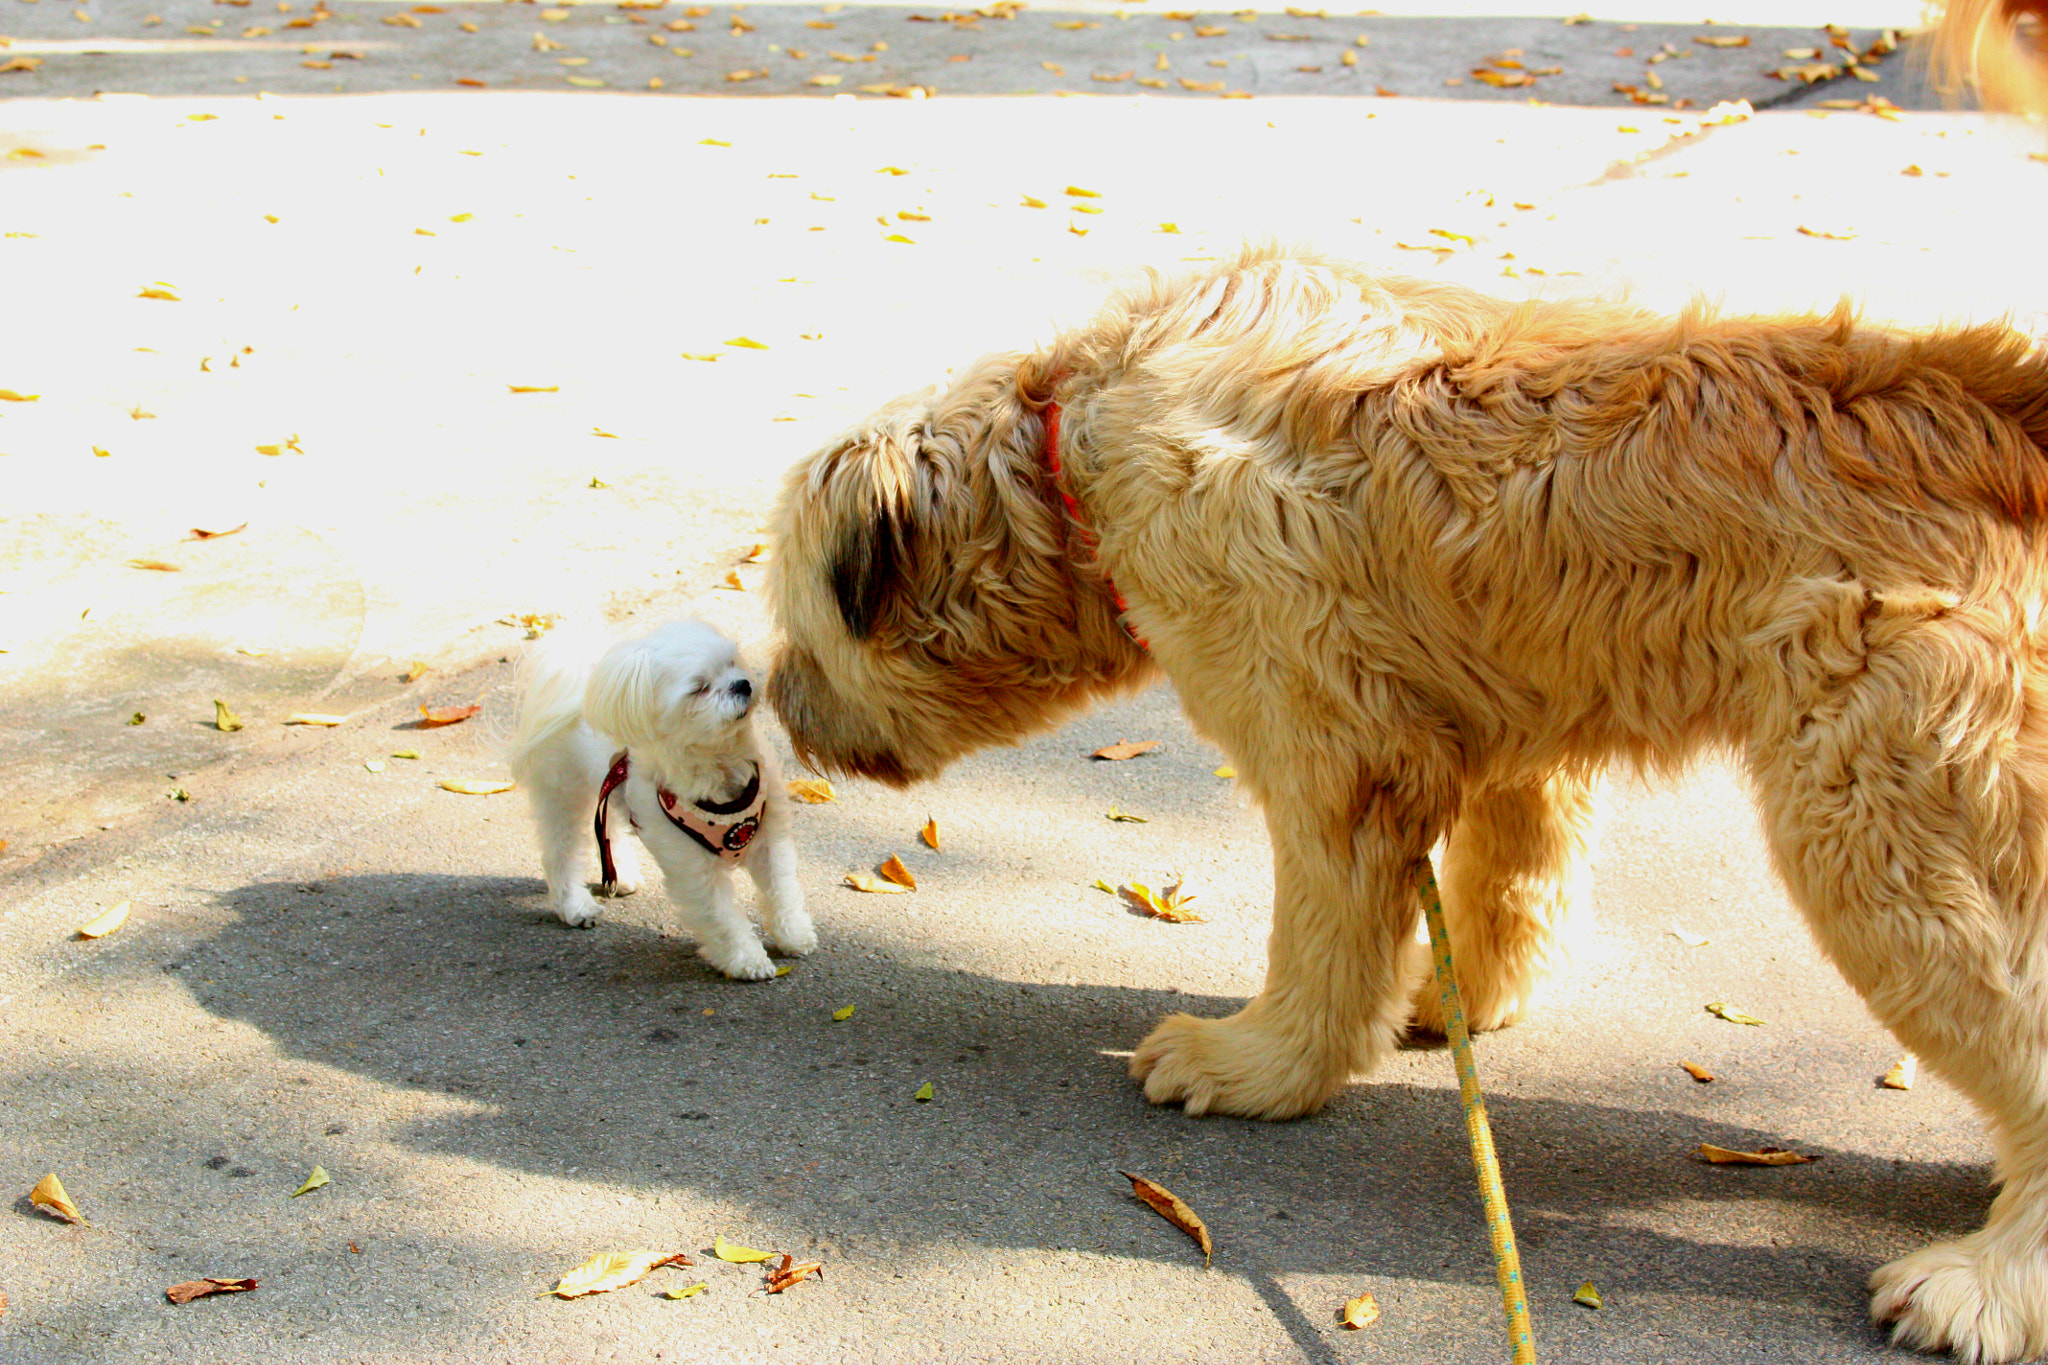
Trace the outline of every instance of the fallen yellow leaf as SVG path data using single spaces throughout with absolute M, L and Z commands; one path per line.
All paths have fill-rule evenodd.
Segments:
M 643 1279 L 654 1270 L 668 1265 L 690 1265 L 694 1263 L 685 1254 L 648 1251 L 602 1253 L 595 1255 L 562 1276 L 556 1286 L 543 1292 L 565 1299 L 606 1292 L 629 1286 Z
M 1345 1302 L 1340 1319 L 1342 1326 L 1356 1331 L 1371 1325 L 1379 1319 L 1381 1312 L 1374 1296 L 1369 1292 Z
M 225 732 L 237 731 L 243 728 L 243 723 L 228 706 L 224 701 L 216 699 L 214 703 L 216 710 L 216 726 L 218 730 Z
M 1596 1286 L 1589 1280 L 1579 1286 L 1571 1298 L 1574 1303 L 1596 1310 L 1603 1308 L 1603 1299 Z
M 146 286 L 140 289 L 137 297 L 170 301 L 183 301 L 169 286 Z
M 11 389 L 0 388 L 0 401 L 19 402 L 34 402 L 39 400 L 40 394 L 24 394 Z
M 909 890 L 916 890 L 915 878 L 897 856 L 892 855 L 877 867 L 878 873 L 887 880 Z
M 87 1226 L 87 1221 L 70 1198 L 61 1181 L 55 1173 L 50 1173 L 37 1183 L 29 1195 L 32 1204 L 69 1223 Z
M 932 1082 L 928 1081 L 921 1085 L 911 1098 L 920 1103 L 927 1103 L 935 1099 L 935 1088 Z
M 791 796 L 807 803 L 818 804 L 836 801 L 836 795 L 830 782 L 824 779 L 799 779 L 788 782 L 788 791 Z
M 1752 1026 L 1762 1026 L 1766 1023 L 1764 1019 L 1736 1010 L 1722 1002 L 1709 1002 L 1705 1007 L 1706 1011 L 1729 1022 Z
M 334 727 L 345 723 L 346 717 L 324 713 L 294 713 L 283 720 L 282 724 L 289 726 Z
M 75 932 L 79 938 L 91 940 L 106 936 L 122 926 L 131 909 L 131 901 L 125 899 L 77 927 Z
M 437 728 L 462 722 L 482 711 L 480 703 L 461 706 L 432 708 L 422 705 L 418 707 L 420 718 L 418 725 L 423 728 Z
M 891 883 L 870 874 L 856 872 L 846 874 L 844 880 L 845 884 L 859 891 L 875 894 L 908 894 L 908 889 Z
M 727 1242 L 722 1234 L 715 1235 L 714 1253 L 719 1259 L 736 1264 L 758 1263 L 767 1261 L 773 1253 Z
M 708 1288 L 708 1282 L 701 1282 L 681 1288 L 673 1288 L 663 1292 L 662 1297 L 672 1300 L 682 1300 L 690 1298 L 702 1293 Z
M 1884 1075 L 1880 1083 L 1883 1088 L 1898 1090 L 1912 1090 L 1916 1078 L 1917 1066 L 1916 1058 L 1909 1053 L 1899 1059 Z
M 856 1011 L 856 1006 L 848 1005 L 834 1011 L 831 1017 L 834 1022 L 844 1022 L 851 1018 Z
M 1102 197 L 1099 192 L 1073 185 L 1065 187 L 1065 194 L 1072 197 L 1093 199 Z
M 289 1198 L 296 1198 L 330 1184 L 330 1178 L 322 1166 L 316 1164 L 300 1187 Z
M 553 393 L 559 391 L 559 385 L 548 385 L 544 386 L 507 384 L 509 392 L 516 394 L 541 393 Z
M 744 349 L 759 350 L 765 350 L 770 349 L 766 344 L 742 335 L 727 340 L 724 344 Z
M 1679 1064 L 1695 1081 L 1703 1084 L 1712 1082 L 1715 1078 L 1713 1073 L 1706 1068 L 1688 1060 L 1682 1060 Z
M 1047 202 L 1027 194 L 1022 196 L 1022 206 L 1033 208 L 1042 209 L 1047 207 Z
M 1212 1258 L 1212 1241 L 1206 1226 L 1188 1205 L 1163 1187 L 1148 1179 L 1126 1172 L 1120 1172 L 1132 1182 L 1134 1195 L 1196 1241 L 1204 1253 L 1206 1267 Z
M 938 829 L 935 819 L 929 817 L 920 832 L 920 837 L 926 845 L 935 851 L 940 850 L 940 842 Z
M 513 790 L 515 784 L 509 780 L 473 779 L 446 779 L 437 784 L 443 789 L 457 794 L 476 795 L 490 795 L 499 794 Z
M 1121 741 L 1093 752 L 1090 758 L 1118 761 L 1126 760 L 1151 751 L 1160 747 L 1160 741 L 1149 740 L 1137 742 Z

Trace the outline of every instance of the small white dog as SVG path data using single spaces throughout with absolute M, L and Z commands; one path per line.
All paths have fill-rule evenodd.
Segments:
M 510 756 L 512 775 L 526 792 L 537 825 L 550 904 L 565 923 L 582 928 L 595 924 L 599 911 L 588 884 L 596 863 L 604 894 L 627 895 L 639 888 L 633 834 L 662 869 L 669 896 L 707 961 L 731 979 L 773 978 L 776 968 L 734 901 L 731 872 L 737 864 L 755 880 L 766 934 L 781 952 L 799 956 L 812 952 L 817 940 L 797 878 L 785 793 L 772 758 L 759 744 L 750 721 L 755 691 L 731 641 L 707 623 L 687 619 L 664 624 L 647 635 L 610 642 L 592 631 L 556 630 L 528 649 L 519 666 L 519 718 Z

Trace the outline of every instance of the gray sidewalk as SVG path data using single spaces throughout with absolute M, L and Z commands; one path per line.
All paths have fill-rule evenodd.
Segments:
M 1845 293 L 1902 322 L 2009 315 L 2037 329 L 2048 287 L 2040 133 L 1939 111 L 1898 60 L 1800 90 L 1760 74 L 1819 29 L 1407 16 L 1174 20 L 1070 10 L 930 25 L 886 9 L 760 6 L 699 16 L 688 60 L 645 42 L 682 11 L 467 5 L 387 25 L 408 6 L 336 6 L 307 57 L 273 5 L 120 10 L 7 0 L 0 79 L 0 387 L 35 401 L 0 401 L 0 711 L 0 1169 L 23 1196 L 0 1223 L 0 1362 L 565 1360 L 1492 1361 L 1505 1355 L 1449 1058 L 1412 1050 L 1308 1121 L 1271 1127 L 1149 1109 L 1120 1057 L 1167 1010 L 1225 1013 L 1259 985 L 1269 886 L 1263 831 L 1160 691 L 904 795 L 857 783 L 798 817 L 821 951 L 775 984 L 735 986 L 699 967 L 649 891 L 581 934 L 547 919 L 520 798 L 450 795 L 440 778 L 496 775 L 522 613 L 709 614 L 763 652 L 753 545 L 781 469 L 851 417 L 985 349 L 1027 343 L 1146 266 L 1174 268 L 1269 234 L 1514 295 L 1627 292 L 1655 306 L 1826 307 Z M 1900 1360 L 1863 1321 L 1862 1279 L 1877 1263 L 1982 1220 L 1989 1157 L 1975 1119 L 1943 1088 L 1877 1089 L 1896 1051 L 1812 948 L 1768 874 L 1741 784 L 1712 764 L 1676 787 L 1618 786 L 1589 958 L 1534 1020 L 1479 1044 L 1547 1361 Z M 691 1252 L 700 1266 L 577 1303 L 536 1296 L 589 1254 L 638 1246 Z M 1205 889 L 1206 923 L 1140 921 L 1089 884 L 1183 872 Z M 755 1273 L 704 1256 L 715 1237 L 825 1260 L 825 1279 L 767 1298 Z M 1130 1196 L 1117 1170 L 1145 1173 L 1190 1201 L 1216 1234 L 1215 1266 Z M 1470 70 L 1510 47 L 1566 70 L 1530 90 L 1473 88 Z M 1710 1169 L 1687 1155 L 1699 1141 L 1820 1153 L 1802 1168 Z M 61 49 L 183 33 L 276 28 L 229 51 Z M 919 875 L 915 895 L 869 898 L 838 884 L 895 852 Z M 170 1307 L 161 1290 L 200 1275 L 257 1277 L 258 1291 Z M 54 1169 L 94 1225 L 64 1228 L 24 1199 Z M 1710 101 L 1790 97 L 1747 121 L 1701 125 Z M 1138 97 L 1089 73 L 1153 75 L 1164 50 L 1175 86 Z M 1369 1289 L 1385 1316 L 1363 1333 L 1335 1326 L 1343 1300 Z M 1159 752 L 1114 766 L 1084 756 L 1116 738 L 1161 738 Z M 420 731 L 416 707 L 476 701 L 476 721 Z M 124 898 L 131 921 L 93 944 L 70 929 Z M 1651 69 L 1674 104 L 1637 105 L 1610 89 Z M 1770 1021 L 1747 1029 L 1704 1013 L 1724 999 Z M 299 710 L 346 714 L 331 731 L 281 725 Z M 935 86 L 922 100 L 857 92 L 886 82 Z M 1568 1301 L 1587 1278 L 1607 1296 L 1598 1314 Z M 816 61 L 882 41 L 877 63 Z M 333 1184 L 287 1200 L 316 1162 Z M 216 731 L 215 697 L 247 723 Z

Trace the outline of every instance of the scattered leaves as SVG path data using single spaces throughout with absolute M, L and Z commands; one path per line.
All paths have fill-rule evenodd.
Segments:
M 788 791 L 791 796 L 807 803 L 818 804 L 834 802 L 837 798 L 830 781 L 823 779 L 799 779 L 788 782 Z
M 1340 1318 L 1341 1325 L 1352 1330 L 1362 1329 L 1378 1321 L 1381 1311 L 1374 1296 L 1368 1292 L 1345 1302 Z
M 877 872 L 887 880 L 909 890 L 916 890 L 916 880 L 898 856 L 893 855 L 878 866 Z
M 692 1265 L 692 1261 L 684 1253 L 664 1253 L 651 1251 L 600 1253 L 593 1256 L 563 1275 L 555 1287 L 542 1292 L 565 1299 L 612 1291 L 639 1282 L 656 1269 L 671 1265 Z
M 1189 1206 L 1163 1187 L 1146 1178 L 1126 1172 L 1119 1172 L 1132 1182 L 1133 1194 L 1197 1242 L 1204 1253 L 1206 1267 L 1212 1258 L 1213 1250 L 1210 1235 L 1205 1225 Z
M 1906 1091 L 1912 1089 L 1916 1078 L 1917 1068 L 1917 1059 L 1911 1054 L 1905 1054 L 1881 1077 L 1880 1084 L 1883 1088 Z
M 1755 1151 L 1733 1150 L 1702 1142 L 1695 1153 L 1707 1162 L 1717 1164 L 1743 1164 L 1777 1166 L 1812 1163 L 1817 1158 L 1794 1151 L 1772 1147 L 1761 1148 Z
M 846 1022 L 856 1013 L 856 1007 L 848 1004 L 833 1012 L 831 1017 L 833 1022 Z
M 68 1223 L 87 1226 L 87 1221 L 69 1196 L 58 1176 L 54 1173 L 49 1173 L 31 1190 L 29 1197 L 33 1205 Z
M 1581 1283 L 1572 1296 L 1572 1302 L 1597 1311 L 1603 1307 L 1602 1296 L 1591 1280 Z
M 935 1089 L 932 1082 L 926 1081 L 913 1094 L 912 1098 L 918 1103 L 927 1103 L 935 1099 Z
M 222 1293 L 234 1293 L 251 1291 L 258 1287 L 258 1281 L 252 1278 L 239 1279 L 209 1278 L 184 1282 L 169 1287 L 165 1292 L 166 1298 L 172 1303 L 181 1305 L 196 1299 Z
M 867 873 L 853 872 L 845 875 L 844 883 L 856 890 L 874 894 L 908 894 L 908 889 Z
M 727 1242 L 720 1233 L 715 1236 L 714 1254 L 718 1259 L 731 1263 L 740 1264 L 765 1262 L 770 1259 L 771 1253 Z
M 486 796 L 512 791 L 515 785 L 511 780 L 495 779 L 445 779 L 438 784 L 442 789 L 458 794 Z
M 1696 1082 L 1704 1084 L 1712 1082 L 1715 1078 L 1713 1073 L 1706 1068 L 1688 1060 L 1682 1060 L 1679 1064 Z
M 130 911 L 131 901 L 125 899 L 78 926 L 75 932 L 80 939 L 97 939 L 112 933 L 124 923 Z
M 294 1191 L 290 1198 L 297 1198 L 329 1184 L 331 1179 L 322 1166 L 316 1164 L 300 1187 Z
M 216 715 L 215 720 L 216 728 L 223 732 L 234 732 L 243 728 L 243 723 L 223 700 L 215 699 Z
M 1709 1002 L 1704 1008 L 1710 1013 L 1729 1022 L 1752 1026 L 1762 1026 L 1767 1023 L 1764 1019 L 1737 1010 L 1722 1002 Z
M 1115 761 L 1123 761 L 1159 748 L 1161 742 L 1156 740 L 1149 740 L 1137 742 L 1121 741 L 1094 751 L 1089 757 L 1096 759 Z
M 459 723 L 479 713 L 482 705 L 473 704 L 465 706 L 430 708 L 423 705 L 419 707 L 420 717 L 419 725 L 424 728 L 435 728 Z

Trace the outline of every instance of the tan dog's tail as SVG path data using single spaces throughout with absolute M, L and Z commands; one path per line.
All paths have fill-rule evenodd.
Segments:
M 2048 116 L 2048 0 L 1947 0 L 1934 35 L 1932 55 L 1943 87 L 1973 86 L 1987 107 Z

